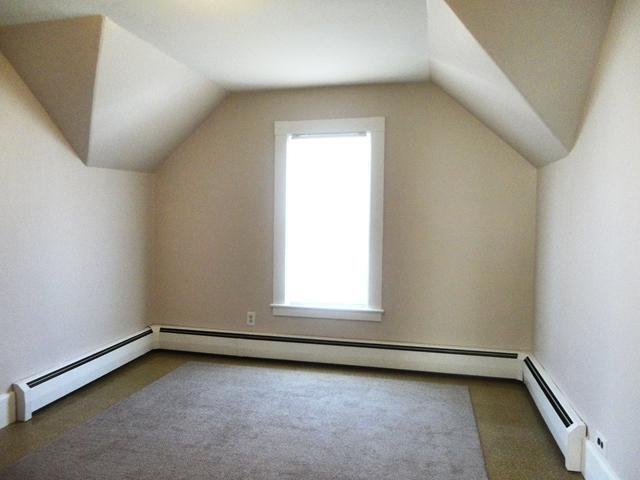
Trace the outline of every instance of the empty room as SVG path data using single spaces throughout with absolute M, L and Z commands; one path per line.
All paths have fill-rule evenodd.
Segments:
M 640 0 L 0 0 L 0 480 L 640 480 Z

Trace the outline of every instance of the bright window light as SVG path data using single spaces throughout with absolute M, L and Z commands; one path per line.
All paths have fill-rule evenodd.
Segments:
M 371 173 L 371 134 L 290 135 L 287 140 L 286 152 L 285 303 L 293 305 L 309 305 L 327 307 L 367 307 L 369 303 L 369 252 Z
M 273 314 L 279 316 L 371 321 L 382 321 L 382 237 L 384 169 L 384 137 L 385 119 L 381 117 L 275 122 L 274 217 L 274 287 Z

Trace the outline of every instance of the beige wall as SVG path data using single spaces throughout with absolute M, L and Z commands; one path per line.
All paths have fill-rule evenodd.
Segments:
M 145 324 L 148 245 L 150 241 L 151 178 L 147 175 L 86 168 L 5 58 L 0 54 L 0 393 L 6 391 L 13 382 L 57 365 L 142 328 Z
M 529 349 L 532 330 L 536 170 L 441 90 L 429 83 L 230 94 L 197 132 L 179 148 L 159 172 L 157 180 L 157 241 L 155 259 L 153 322 L 244 331 L 247 310 L 257 311 L 256 332 L 299 334 L 419 342 L 434 344 Z M 273 121 L 350 116 L 386 116 L 386 141 L 383 286 L 384 321 L 377 323 L 271 317 L 269 305 L 272 300 L 273 192 Z
M 588 425 L 590 432 L 600 431 L 608 441 L 607 457 L 621 479 L 636 479 L 640 470 L 639 442 L 640 433 L 640 48 L 640 0 L 619 0 L 616 4 L 583 128 L 576 145 L 569 157 L 541 170 L 539 188 L 539 218 L 535 353 L 537 357 L 574 404 Z

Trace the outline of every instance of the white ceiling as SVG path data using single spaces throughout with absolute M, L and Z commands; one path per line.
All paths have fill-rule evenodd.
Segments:
M 12 0 L 0 0 L 0 25 L 5 25 L 96 14 L 106 15 L 126 29 L 227 89 L 251 89 L 424 80 L 429 76 L 429 61 L 427 51 L 427 8 L 424 0 Z

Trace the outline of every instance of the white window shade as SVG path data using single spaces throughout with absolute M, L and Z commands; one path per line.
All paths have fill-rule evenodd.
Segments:
M 369 300 L 369 250 L 371 137 L 369 133 L 360 135 L 290 136 L 287 142 L 285 260 L 285 304 L 312 305 L 327 307 L 367 307 Z

